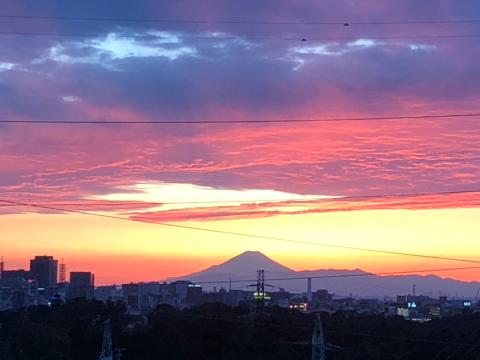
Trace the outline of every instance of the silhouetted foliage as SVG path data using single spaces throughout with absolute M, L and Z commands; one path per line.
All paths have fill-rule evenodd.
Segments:
M 267 308 L 264 314 L 252 316 L 248 308 L 232 307 L 220 304 L 211 304 L 189 309 L 181 310 L 168 306 L 160 306 L 145 318 L 127 315 L 123 304 L 81 300 L 48 307 L 37 307 L 0 313 L 0 360 L 49 359 L 84 360 L 97 358 L 101 348 L 103 321 L 111 318 L 114 347 L 125 348 L 124 359 L 218 360 L 263 359 L 309 359 L 311 352 L 310 340 L 315 316 L 277 307 Z M 476 314 L 465 314 L 424 323 L 410 322 L 398 317 L 389 318 L 343 312 L 332 314 L 321 314 L 327 343 L 340 349 L 328 352 L 328 359 L 380 359 L 384 360 L 409 359 L 478 359 L 479 331 L 480 316 Z

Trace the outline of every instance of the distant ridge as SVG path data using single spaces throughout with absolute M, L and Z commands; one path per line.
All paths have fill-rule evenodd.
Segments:
M 451 297 L 457 297 L 474 299 L 480 286 L 480 282 L 465 282 L 427 274 L 420 275 L 382 276 L 375 275 L 363 277 L 353 277 L 322 279 L 312 279 L 312 290 L 326 289 L 338 296 L 347 296 L 351 295 L 360 297 L 373 298 L 393 297 L 410 293 L 413 285 L 416 284 L 418 294 L 433 296 L 445 295 Z M 193 282 L 223 282 L 216 284 L 207 284 L 201 285 L 208 290 L 223 288 L 228 288 L 230 279 L 234 282 L 238 280 L 252 280 L 252 284 L 248 283 L 232 283 L 232 288 L 248 290 L 255 281 L 257 270 L 262 269 L 266 271 L 265 276 L 267 280 L 277 278 L 330 276 L 360 274 L 368 274 L 361 269 L 347 270 L 337 270 L 333 269 L 323 270 L 313 270 L 295 271 L 273 260 L 261 252 L 255 251 L 246 251 L 218 265 L 214 265 L 202 271 L 167 280 L 189 280 Z M 282 280 L 268 282 L 274 286 L 271 290 L 282 288 L 292 292 L 306 292 L 306 280 Z
M 246 251 L 220 264 L 212 266 L 202 271 L 185 276 L 188 277 L 193 277 L 200 276 L 204 274 L 218 273 L 227 274 L 233 274 L 237 275 L 242 274 L 247 274 L 255 273 L 256 270 L 263 269 L 268 272 L 295 273 L 295 271 L 286 267 L 275 261 L 258 251 Z

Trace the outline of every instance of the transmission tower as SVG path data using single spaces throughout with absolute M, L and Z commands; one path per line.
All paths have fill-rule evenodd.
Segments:
M 258 313 L 262 313 L 264 309 L 265 305 L 265 271 L 263 270 L 258 270 L 257 273 L 256 294 L 255 298 L 256 302 L 256 312 Z
M 312 337 L 312 360 L 326 360 L 326 347 L 323 330 L 322 324 L 320 316 L 320 313 L 317 313 L 316 320 Z
M 112 338 L 111 335 L 111 324 L 110 320 L 106 320 L 104 323 L 104 330 L 103 335 L 102 350 L 98 360 L 113 360 Z
M 272 287 L 274 286 L 265 283 L 265 270 L 257 270 L 257 280 L 255 284 L 246 285 L 249 287 L 255 287 L 254 298 L 254 308 L 255 312 L 254 313 L 258 314 L 263 313 L 265 306 L 265 301 L 271 299 L 267 295 L 265 291 L 265 287 Z

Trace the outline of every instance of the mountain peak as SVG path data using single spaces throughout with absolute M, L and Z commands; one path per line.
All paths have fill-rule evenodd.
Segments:
M 255 251 L 247 250 L 240 254 L 235 256 L 224 262 L 225 263 L 232 261 L 234 261 L 240 259 L 246 259 L 248 258 L 253 260 L 253 259 L 271 261 L 274 261 L 260 251 Z
M 237 276 L 255 277 L 257 270 L 263 269 L 267 272 L 294 274 L 293 270 L 286 267 L 271 259 L 260 251 L 246 251 L 231 258 L 220 264 L 209 267 L 209 268 L 194 274 L 191 274 L 185 277 L 192 277 L 216 275 Z
M 240 270 L 245 270 L 256 271 L 262 269 L 266 271 L 285 272 L 290 272 L 294 270 L 288 268 L 273 260 L 261 252 L 257 251 L 246 251 L 234 257 L 215 267 L 218 270 L 227 270 L 231 271 Z
M 258 255 L 256 256 L 260 255 L 265 257 L 267 256 L 262 253 L 263 252 L 257 251 L 248 250 L 234 257 L 245 256 L 246 256 L 253 255 L 251 256 Z

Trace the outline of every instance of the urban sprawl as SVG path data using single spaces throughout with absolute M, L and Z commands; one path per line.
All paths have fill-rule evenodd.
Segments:
M 35 256 L 30 262 L 29 270 L 22 269 L 10 270 L 4 269 L 2 261 L 0 269 L 0 311 L 40 305 L 50 305 L 56 302 L 63 302 L 77 298 L 96 299 L 105 302 L 109 301 L 125 303 L 130 314 L 135 315 L 147 314 L 161 304 L 165 304 L 180 308 L 185 308 L 210 303 L 221 303 L 233 306 L 244 305 L 253 309 L 259 306 L 278 306 L 307 312 L 312 311 L 323 311 L 333 313 L 340 310 L 364 314 L 374 314 L 387 316 L 401 316 L 408 320 L 423 321 L 454 315 L 466 311 L 476 311 L 480 309 L 477 299 L 451 299 L 444 296 L 437 298 L 417 294 L 413 284 L 411 294 L 397 296 L 396 299 L 364 299 L 351 296 L 339 297 L 323 289 L 312 291 L 311 280 L 307 282 L 306 291 L 302 293 L 293 293 L 280 289 L 276 291 L 265 291 L 262 283 L 257 283 L 256 288 L 247 290 L 232 289 L 227 279 L 224 284 L 227 288 L 221 287 L 208 292 L 200 285 L 187 280 L 180 280 L 169 282 L 145 282 L 95 287 L 94 274 L 90 272 L 70 272 L 68 282 L 65 265 L 51 256 Z

